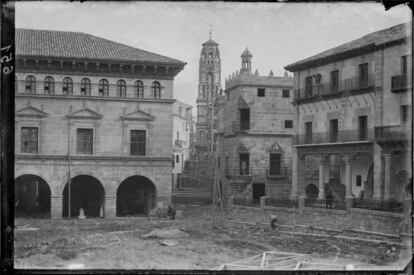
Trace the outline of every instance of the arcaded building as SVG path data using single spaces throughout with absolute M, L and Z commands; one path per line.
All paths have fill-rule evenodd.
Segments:
M 335 201 L 334 208 L 354 207 L 395 211 L 402 211 L 402 201 L 411 194 L 412 182 L 411 153 L 412 131 L 412 62 L 411 23 L 398 25 L 366 35 L 358 39 L 289 65 L 284 68 L 294 73 L 295 104 L 297 112 L 297 125 L 298 133 L 294 149 L 291 199 L 296 199 L 301 196 L 324 200 L 329 192 Z M 306 165 L 308 158 L 315 160 L 313 173 Z
M 293 79 L 286 74 L 282 77 L 274 76 L 272 71 L 268 76 L 259 75 L 257 71 L 252 74 L 251 65 L 252 53 L 246 48 L 241 57 L 242 65 L 240 71 L 232 74 L 225 82 L 225 100 L 218 112 L 218 129 L 216 133 L 216 137 L 218 144 L 218 163 L 223 194 L 227 198 L 231 196 L 251 201 L 258 204 L 261 196 L 273 198 L 284 198 L 289 196 L 291 183 L 292 138 L 296 130 L 295 109 L 292 104 L 293 98 Z
M 70 216 L 78 216 L 82 207 L 86 217 L 109 217 L 135 215 L 145 215 L 157 207 L 165 207 L 170 203 L 173 143 L 173 79 L 185 66 L 184 62 L 84 33 L 25 29 L 16 29 L 16 56 L 15 165 L 16 215 L 49 216 L 55 219 Z

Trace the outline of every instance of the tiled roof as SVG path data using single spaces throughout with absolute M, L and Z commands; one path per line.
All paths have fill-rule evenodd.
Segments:
M 132 62 L 172 65 L 185 66 L 184 62 L 158 54 L 143 50 L 85 33 L 77 32 L 56 31 L 28 29 L 16 29 L 16 56 L 43 56 L 53 58 L 60 58 L 93 59 L 123 62 Z
M 320 60 L 329 58 L 338 55 L 342 53 L 348 52 L 358 48 L 367 47 L 371 46 L 376 47 L 381 45 L 387 43 L 403 39 L 411 35 L 411 23 L 404 23 L 385 29 L 375 32 L 371 33 L 360 38 L 346 43 L 313 56 L 293 63 L 286 66 L 285 69 L 290 70 L 295 70 L 299 68 Z
M 242 54 L 241 53 L 241 57 L 245 57 L 244 56 L 248 57 L 252 57 L 252 55 L 250 51 L 248 50 L 247 45 L 246 47 Z
M 202 44 L 203 46 L 206 45 L 219 45 L 219 44 L 210 38 L 210 39 Z

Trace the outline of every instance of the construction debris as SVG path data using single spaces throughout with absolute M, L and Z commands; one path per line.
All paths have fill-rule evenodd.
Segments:
M 272 251 L 268 251 L 261 254 L 231 263 L 225 264 L 219 267 L 218 270 L 345 270 L 347 266 L 344 265 L 330 264 L 319 262 L 314 261 L 308 254 L 289 253 Z

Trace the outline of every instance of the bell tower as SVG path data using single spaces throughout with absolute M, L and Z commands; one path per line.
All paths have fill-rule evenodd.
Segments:
M 196 126 L 197 132 L 197 143 L 196 147 L 197 151 L 208 152 L 210 147 L 212 126 L 211 117 L 211 108 L 216 98 L 217 94 L 219 94 L 221 89 L 221 64 L 220 53 L 218 47 L 219 44 L 212 39 L 212 30 L 210 27 L 209 40 L 203 43 L 202 46 L 199 62 L 199 80 L 197 102 L 197 122 Z
M 252 55 L 250 51 L 248 50 L 247 45 L 244 51 L 241 56 L 242 60 L 242 66 L 240 72 L 243 73 L 243 72 L 247 73 L 251 73 L 251 61 Z

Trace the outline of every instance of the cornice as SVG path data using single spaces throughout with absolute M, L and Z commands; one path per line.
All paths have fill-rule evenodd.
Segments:
M 171 162 L 171 157 L 147 156 L 108 156 L 86 155 L 71 155 L 71 161 L 83 161 L 81 160 L 90 161 L 128 161 L 132 162 L 143 161 L 166 161 Z M 68 161 L 68 155 L 57 155 L 35 154 L 15 154 L 15 159 L 18 160 L 57 160 Z

